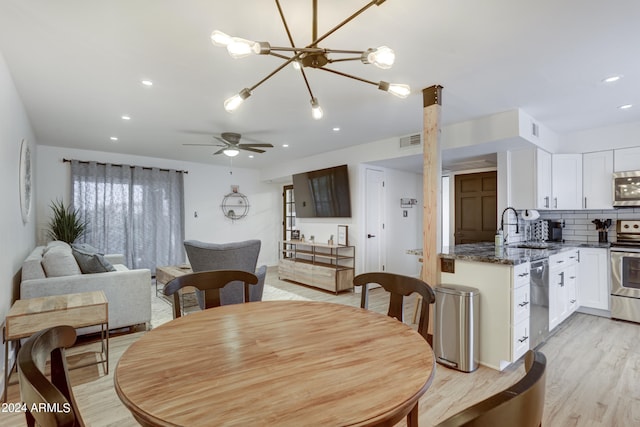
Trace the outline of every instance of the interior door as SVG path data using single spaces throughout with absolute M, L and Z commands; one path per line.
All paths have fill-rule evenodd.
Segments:
M 489 242 L 494 241 L 497 221 L 497 171 L 459 175 L 455 175 L 455 244 L 482 242 Z
M 364 257 L 365 259 L 364 272 L 384 271 L 383 235 L 384 227 L 384 172 L 380 170 L 366 168 L 365 173 L 365 222 Z

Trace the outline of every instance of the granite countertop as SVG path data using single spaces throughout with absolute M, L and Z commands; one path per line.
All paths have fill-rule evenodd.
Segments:
M 547 243 L 545 248 L 518 248 L 513 244 L 496 248 L 493 242 L 482 242 L 477 243 L 457 245 L 452 247 L 444 248 L 440 256 L 441 258 L 474 261 L 501 264 L 514 265 L 543 259 L 555 254 L 576 248 L 608 248 L 610 244 L 590 243 Z

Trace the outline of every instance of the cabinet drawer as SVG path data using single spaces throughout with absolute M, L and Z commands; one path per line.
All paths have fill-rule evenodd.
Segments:
M 513 272 L 514 288 L 516 288 L 529 284 L 530 280 L 530 263 L 529 262 L 521 264 L 515 265 L 513 268 Z
M 529 318 L 530 314 L 530 286 L 521 286 L 523 287 L 516 288 L 513 293 L 513 324 L 517 324 L 524 320 Z
M 513 342 L 513 357 L 512 361 L 515 361 L 525 354 L 528 349 L 529 351 L 530 343 L 530 328 L 529 319 L 527 318 L 514 326 L 512 330 Z

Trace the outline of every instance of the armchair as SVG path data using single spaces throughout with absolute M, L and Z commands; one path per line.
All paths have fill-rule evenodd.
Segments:
M 246 241 L 225 243 L 208 243 L 195 240 L 186 240 L 184 244 L 193 272 L 197 272 L 213 270 L 240 270 L 253 273 L 258 277 L 258 284 L 250 287 L 249 301 L 261 301 L 265 282 L 267 266 L 263 265 L 256 269 L 261 244 L 260 240 L 255 239 Z M 243 303 L 243 282 L 232 282 L 220 291 L 220 297 L 221 305 Z M 196 296 L 200 307 L 204 310 L 204 301 L 201 291 L 197 291 Z

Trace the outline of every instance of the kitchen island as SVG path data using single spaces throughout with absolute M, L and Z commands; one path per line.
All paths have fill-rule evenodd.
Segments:
M 494 243 L 474 243 L 454 246 L 447 248 L 440 254 L 442 269 L 439 283 L 469 286 L 479 289 L 479 348 L 478 363 L 497 370 L 502 370 L 517 360 L 530 348 L 531 326 L 530 318 L 531 310 L 531 298 L 530 269 L 531 263 L 566 253 L 573 254 L 576 250 L 574 245 L 550 244 L 538 248 L 509 246 L 495 247 Z M 543 246 L 530 244 L 526 246 Z

